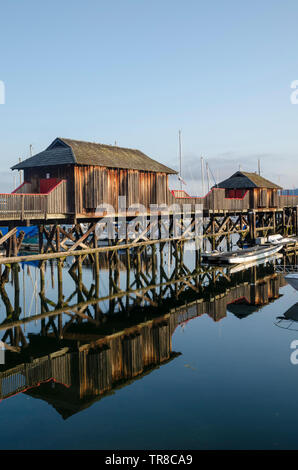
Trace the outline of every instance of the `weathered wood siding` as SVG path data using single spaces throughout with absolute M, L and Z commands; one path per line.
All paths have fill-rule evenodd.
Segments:
M 32 187 L 31 183 L 29 183 L 25 182 L 12 193 L 15 194 L 29 194 L 33 193 Z
M 172 196 L 172 203 L 176 203 L 182 205 L 191 205 L 191 209 L 194 211 L 196 205 L 202 205 L 205 210 L 227 210 L 233 211 L 249 209 L 250 205 L 250 196 L 248 191 L 243 198 L 227 198 L 226 196 L 225 189 L 219 188 L 214 188 L 204 197 L 183 197 L 181 198 Z
M 56 166 L 44 167 L 38 167 L 24 170 L 24 181 L 31 183 L 31 192 L 36 194 L 40 193 L 40 180 L 46 178 L 48 173 L 50 176 L 50 178 L 56 178 L 60 180 L 66 180 L 66 196 L 67 208 L 70 213 L 74 213 L 75 209 L 74 184 L 74 167 L 71 165 L 60 166 Z M 52 213 L 56 213 L 55 211 Z
M 260 188 L 250 189 L 250 208 L 252 209 L 265 208 L 274 208 L 278 207 L 278 198 L 277 189 Z
M 109 204 L 118 212 L 118 196 L 126 196 L 127 200 L 126 202 L 128 207 L 134 204 L 143 204 L 148 210 L 151 204 L 169 204 L 168 177 L 166 173 L 147 172 L 143 171 L 89 166 L 77 166 L 75 169 L 75 200 L 77 213 L 92 212 L 101 204 Z
M 57 187 L 50 192 L 47 196 L 47 214 L 66 214 L 70 212 L 68 205 L 69 200 L 67 196 L 67 180 L 62 180 Z
M 204 197 L 197 197 L 185 196 L 185 191 L 173 191 L 174 195 L 169 190 L 170 196 L 171 204 L 177 204 L 181 205 L 190 204 L 193 211 L 195 209 L 195 205 L 203 205 L 204 210 L 227 211 L 233 211 L 255 209 L 275 209 L 287 207 L 293 207 L 298 206 L 298 196 L 280 196 L 275 189 L 257 189 L 248 190 L 243 198 L 232 198 L 226 197 L 225 189 L 219 188 L 214 188 Z M 179 197 L 178 194 L 183 194 L 183 197 Z
M 27 193 L 25 201 L 11 197 L 11 195 L 1 195 L 0 202 L 0 212 L 6 211 L 6 216 L 14 219 L 25 210 L 33 216 L 38 213 L 61 214 L 73 214 L 85 216 L 93 215 L 99 205 L 110 205 L 118 212 L 118 196 L 126 196 L 126 207 L 143 205 L 148 211 L 151 203 L 158 206 L 178 204 L 181 208 L 184 204 L 191 205 L 191 210 L 195 210 L 195 205 L 202 205 L 204 210 L 219 211 L 243 211 L 251 209 L 279 209 L 298 206 L 298 196 L 280 196 L 276 189 L 257 188 L 248 190 L 242 198 L 236 198 L 227 197 L 226 190 L 222 188 L 214 188 L 204 197 L 191 197 L 183 190 L 169 191 L 168 186 L 168 175 L 163 173 L 80 165 L 80 166 L 67 165 L 63 166 L 43 167 L 24 170 L 24 179 L 27 183 L 15 192 L 15 197 Z M 46 178 L 47 174 L 52 178 L 62 179 L 66 181 L 64 186 L 46 200 L 40 194 L 40 180 Z M 40 199 L 34 199 L 35 195 L 39 195 Z

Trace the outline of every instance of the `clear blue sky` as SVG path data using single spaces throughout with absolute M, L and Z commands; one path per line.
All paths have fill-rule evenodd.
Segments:
M 298 2 L 294 0 L 233 1 L 167 0 L 55 0 L 44 2 L 33 0 L 14 0 L 1 3 L 0 36 L 0 78 L 6 85 L 6 105 L 0 105 L 0 183 L 3 189 L 12 179 L 6 170 L 20 158 L 29 157 L 29 144 L 33 144 L 34 153 L 41 151 L 57 136 L 93 141 L 141 149 L 147 154 L 173 167 L 178 168 L 178 128 L 182 129 L 184 175 L 191 193 L 200 192 L 200 154 L 208 157 L 211 168 L 222 180 L 241 165 L 243 169 L 256 171 L 257 159 L 261 156 L 263 175 L 287 187 L 297 186 L 297 153 L 298 105 L 290 104 L 291 82 L 298 79 Z

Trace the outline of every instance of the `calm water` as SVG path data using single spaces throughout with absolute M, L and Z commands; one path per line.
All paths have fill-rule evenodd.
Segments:
M 278 324 L 278 318 L 297 302 L 297 292 L 284 282 L 281 275 L 277 280 L 271 263 L 254 270 L 243 271 L 231 280 L 220 279 L 206 295 L 207 287 L 198 293 L 191 289 L 190 302 L 194 302 L 196 297 L 203 299 L 199 305 L 187 305 L 179 311 L 168 313 L 176 302 L 164 303 L 172 295 L 158 291 L 159 301 L 146 310 L 147 301 L 142 298 L 136 313 L 125 314 L 125 299 L 121 315 L 121 305 L 113 305 L 114 312 L 106 313 L 111 307 L 108 300 L 101 301 L 100 325 L 91 324 L 82 318 L 76 325 L 76 319 L 59 341 L 55 339 L 55 328 L 59 328 L 59 319 L 55 316 L 45 335 L 40 319 L 26 324 L 21 329 L 28 343 L 17 353 L 6 353 L 7 363 L 2 368 L 2 388 L 0 442 L 1 449 L 283 449 L 298 449 L 296 432 L 298 417 L 296 398 L 298 391 L 298 367 L 290 363 L 290 343 L 298 337 L 298 323 L 282 322 Z M 16 302 L 15 285 L 10 273 L 4 289 L 14 310 L 20 303 L 21 313 L 18 318 L 41 313 L 40 295 L 40 272 L 37 267 L 24 265 L 19 273 L 20 292 Z M 7 385 L 15 367 L 25 364 L 33 381 L 33 365 L 37 358 L 70 347 L 68 366 L 62 360 L 52 367 L 50 375 L 57 381 L 42 379 L 40 384 L 21 390 L 28 379 L 23 372 L 18 373 L 19 388 L 12 394 L 14 385 Z M 69 274 L 69 265 L 62 268 L 63 302 L 71 297 L 72 305 L 85 300 L 95 277 L 90 266 L 83 266 L 83 283 L 86 288 L 76 290 L 77 284 Z M 126 356 L 131 362 L 123 366 L 126 373 L 111 385 L 106 384 L 105 391 L 99 391 L 98 378 L 92 375 L 109 364 L 105 377 L 110 376 L 124 357 L 125 348 L 132 348 Z M 46 298 L 52 300 L 51 310 L 59 299 L 56 265 L 47 265 L 45 275 Z M 79 347 L 87 345 L 108 334 L 109 338 L 100 352 L 93 346 L 89 365 L 84 371 L 74 344 L 80 341 Z M 145 349 L 158 348 L 157 358 L 141 372 L 140 358 L 133 356 L 133 351 L 138 355 Z M 100 297 L 108 296 L 110 281 L 108 265 L 101 267 L 99 282 Z M 166 276 L 171 276 L 174 268 L 173 261 L 167 254 L 162 261 Z M 115 335 L 129 327 L 139 327 L 139 336 L 128 332 L 116 343 Z M 184 264 L 193 270 L 194 258 L 192 251 L 184 253 Z M 1 290 L 1 323 L 7 315 L 7 302 Z M 125 269 L 120 269 L 119 287 L 125 284 L 127 273 Z M 146 343 L 152 327 L 152 321 L 156 322 L 151 347 Z M 62 329 L 73 316 L 63 315 L 60 325 Z M 147 278 L 152 270 L 146 261 L 142 271 Z M 132 281 L 137 288 L 138 280 L 133 273 Z M 130 378 L 130 368 L 134 368 L 136 374 Z M 222 296 L 220 300 L 213 298 L 219 291 Z M 107 350 L 114 351 L 108 356 Z

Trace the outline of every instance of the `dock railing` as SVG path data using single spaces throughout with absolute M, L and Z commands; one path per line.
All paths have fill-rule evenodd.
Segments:
M 32 188 L 30 183 L 24 183 L 11 194 L 0 194 L 0 221 L 6 220 L 8 221 L 19 220 L 59 218 L 68 215 L 69 211 L 67 193 L 67 184 L 66 180 L 57 181 L 47 193 L 33 193 Z M 264 206 L 258 204 L 254 207 L 251 207 L 251 201 L 250 192 L 246 191 L 242 197 L 227 197 L 225 189 L 221 188 L 213 188 L 203 197 L 194 197 L 190 196 L 183 190 L 169 191 L 168 204 L 175 204 L 191 206 L 191 211 L 195 212 L 196 206 L 200 205 L 205 210 L 219 212 L 225 211 L 229 212 L 246 211 L 252 209 L 264 208 Z M 298 196 L 292 195 L 278 195 L 272 202 L 272 207 L 266 207 L 266 209 L 275 209 L 292 208 L 298 206 Z
M 0 220 L 21 220 L 46 218 L 50 216 L 63 215 L 67 214 L 66 180 L 60 180 L 47 194 L 24 193 L 23 191 L 30 187 L 28 183 L 25 183 L 13 193 L 9 194 L 0 194 Z
M 172 190 L 170 199 L 171 203 L 176 203 L 180 205 L 190 204 L 193 211 L 196 204 L 201 204 L 205 210 L 216 211 L 243 211 L 251 209 L 282 209 L 288 207 L 294 207 L 298 206 L 298 195 L 277 195 L 276 199 L 270 203 L 269 202 L 270 207 L 267 207 L 260 203 L 255 203 L 252 208 L 250 194 L 247 190 L 242 197 L 227 197 L 226 194 L 225 189 L 221 188 L 213 188 L 203 197 L 196 197 L 190 196 L 183 190 Z
M 289 207 L 293 207 L 298 206 L 298 196 L 296 195 L 279 195 L 278 198 L 278 203 L 280 208 Z
M 219 188 L 213 188 L 203 197 L 196 197 L 188 196 L 185 191 L 171 191 L 172 197 L 173 202 L 177 203 L 181 205 L 190 204 L 193 211 L 196 205 L 203 205 L 204 210 L 221 211 L 233 211 L 249 209 L 250 207 L 250 200 L 248 190 L 241 198 L 227 198 L 225 194 L 225 189 Z

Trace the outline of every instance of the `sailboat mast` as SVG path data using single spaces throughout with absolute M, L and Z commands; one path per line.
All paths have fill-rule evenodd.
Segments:
M 207 175 L 208 187 L 208 193 L 210 190 L 210 181 L 209 166 L 207 161 L 206 164 L 206 171 Z
M 181 138 L 181 130 L 179 130 L 179 168 L 180 184 L 180 188 L 182 191 L 182 155 Z
M 201 170 L 202 186 L 202 197 L 206 196 L 205 195 L 205 191 L 204 174 L 204 159 L 202 155 L 201 157 Z

